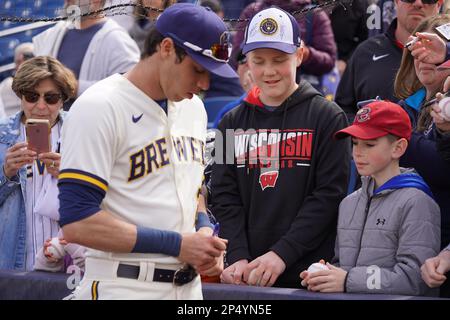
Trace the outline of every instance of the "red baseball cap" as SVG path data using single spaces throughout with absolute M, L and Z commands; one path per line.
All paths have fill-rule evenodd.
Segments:
M 411 123 L 408 115 L 404 109 L 397 104 L 388 101 L 378 100 L 366 105 L 359 110 L 356 115 L 352 125 L 335 133 L 334 138 L 339 139 L 349 136 L 365 140 L 371 140 L 391 134 L 400 138 L 404 138 L 409 141 L 411 135 L 412 129 Z

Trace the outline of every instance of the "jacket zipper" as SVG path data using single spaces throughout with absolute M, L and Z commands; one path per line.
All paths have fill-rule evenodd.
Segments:
M 361 233 L 359 246 L 358 251 L 357 258 L 355 262 L 355 266 L 356 265 L 360 255 L 362 244 L 362 239 L 366 225 L 369 211 L 373 195 L 368 200 L 365 209 L 365 218 L 362 231 Z

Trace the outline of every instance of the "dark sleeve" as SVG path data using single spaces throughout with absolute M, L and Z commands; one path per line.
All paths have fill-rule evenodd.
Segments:
M 354 53 L 348 62 L 347 66 L 342 76 L 338 86 L 335 98 L 335 102 L 343 109 L 351 123 L 357 111 L 357 106 L 355 87 L 355 66 L 358 55 Z
M 58 184 L 59 192 L 58 196 L 60 204 L 59 212 L 60 214 L 60 226 L 62 227 L 67 224 L 82 220 L 101 211 L 100 205 L 105 195 L 105 194 L 98 190 L 85 185 L 73 182 L 61 182 Z
M 447 42 L 446 47 L 446 56 L 444 62 L 448 60 L 450 60 L 450 42 Z
M 328 235 L 331 229 L 336 229 L 339 204 L 346 195 L 348 181 L 350 160 L 350 139 L 334 140 L 332 135 L 337 131 L 347 126 L 347 121 L 343 112 L 339 112 L 333 118 L 323 125 L 320 133 L 317 137 L 318 142 L 314 176 L 314 188 L 310 194 L 304 201 L 288 232 L 271 248 L 286 264 L 287 268 L 309 253 L 317 249 Z
M 319 76 L 331 71 L 335 65 L 337 50 L 332 29 L 330 20 L 327 14 L 322 11 L 317 11 L 314 15 L 312 31 L 313 29 L 312 43 L 308 46 L 310 53 L 308 60 L 304 61 L 302 64 L 302 68 L 306 73 Z
M 212 212 L 221 225 L 220 236 L 228 240 L 228 244 L 226 258 L 228 264 L 232 264 L 237 261 L 243 259 L 251 259 L 249 252 L 247 238 L 245 213 L 236 175 L 236 170 L 234 164 L 226 164 L 225 157 L 227 150 L 233 150 L 228 153 L 233 155 L 233 159 L 228 160 L 234 162 L 234 139 L 225 139 L 225 128 L 231 128 L 230 123 L 230 114 L 227 114 L 219 124 L 218 128 L 224 137 L 221 139 L 216 136 L 215 143 L 216 155 L 218 155 L 217 150 L 221 149 L 220 145 L 221 141 L 227 141 L 227 145 L 223 149 L 223 157 L 220 157 L 222 164 L 218 163 L 218 161 L 214 164 L 211 179 L 212 201 Z
M 438 135 L 437 142 L 437 150 L 440 155 L 447 163 L 448 164 L 450 164 L 450 132 L 448 132 L 441 135 Z
M 357 21 L 358 21 L 356 31 L 355 37 L 357 40 L 353 49 L 347 57 L 346 62 L 351 56 L 351 55 L 358 45 L 364 41 L 368 38 L 368 32 L 367 23 L 368 15 L 366 9 L 367 11 L 368 4 L 364 1 L 357 1 L 358 5 L 355 8 L 355 13 Z
M 442 188 L 450 188 L 450 164 L 443 159 L 437 151 L 436 141 L 428 139 L 421 133 L 413 132 L 407 150 L 400 160 L 400 165 L 404 167 L 414 167 L 428 184 L 439 186 Z
M 334 9 L 330 17 L 334 34 L 338 49 L 338 59 L 347 62 L 350 58 L 353 52 L 360 43 L 367 39 L 368 35 L 367 24 L 367 18 L 368 16 L 366 12 L 367 6 L 367 0 L 363 1 L 354 1 L 351 5 L 339 6 Z

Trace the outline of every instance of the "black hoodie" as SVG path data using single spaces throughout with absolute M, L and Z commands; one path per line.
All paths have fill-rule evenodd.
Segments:
M 274 286 L 293 287 L 300 287 L 299 273 L 320 259 L 331 259 L 333 255 L 338 208 L 340 202 L 346 194 L 350 159 L 350 145 L 348 139 L 333 141 L 333 133 L 347 126 L 345 114 L 335 103 L 327 101 L 308 82 L 302 81 L 296 91 L 280 106 L 274 111 L 269 111 L 264 108 L 258 97 L 259 90 L 255 88 L 250 92 L 245 102 L 225 115 L 218 127 L 224 138 L 226 129 L 255 129 L 255 133 L 232 131 L 231 138 L 227 140 L 224 154 L 234 154 L 231 161 L 235 164 L 214 164 L 212 175 L 212 211 L 221 225 L 220 236 L 229 240 L 226 259 L 230 265 L 239 260 L 244 259 L 252 260 L 270 251 L 274 251 L 286 263 L 286 270 L 278 279 Z M 267 158 L 281 153 L 279 166 L 267 167 Z M 282 143 L 278 143 L 280 136 L 282 132 Z

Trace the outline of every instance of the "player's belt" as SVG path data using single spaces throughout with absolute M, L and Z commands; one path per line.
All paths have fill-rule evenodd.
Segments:
M 197 275 L 196 271 L 190 266 L 185 266 L 177 270 L 162 269 L 156 268 L 154 270 L 153 281 L 162 282 L 169 282 L 175 285 L 180 286 L 188 283 L 192 281 Z M 117 277 L 127 278 L 134 279 L 138 279 L 140 272 L 140 267 L 131 265 L 123 264 L 119 264 L 117 271 Z

